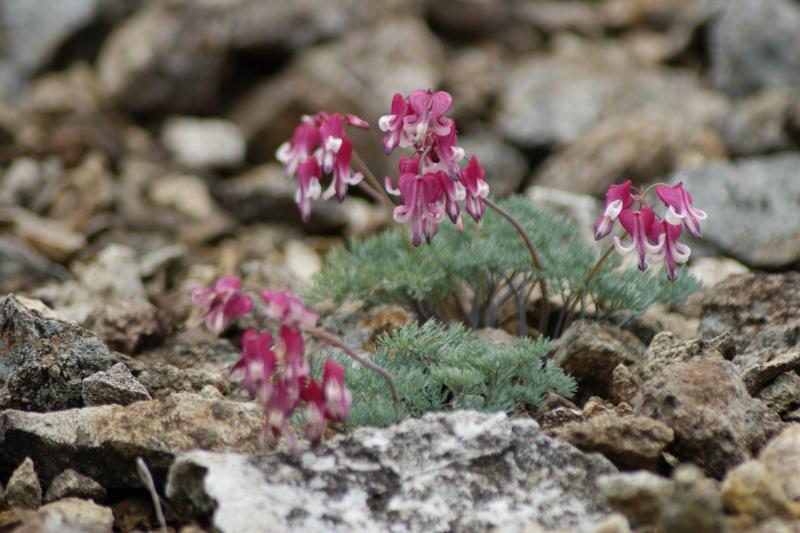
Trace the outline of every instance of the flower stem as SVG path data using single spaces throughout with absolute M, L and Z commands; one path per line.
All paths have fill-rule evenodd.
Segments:
M 524 242 L 530 254 L 534 268 L 539 271 L 543 270 L 542 266 L 535 248 L 529 236 L 523 227 L 510 213 L 488 198 L 484 199 L 485 204 L 491 208 L 512 225 Z M 545 334 L 547 326 L 549 311 L 549 305 L 546 282 L 543 277 L 539 276 L 538 281 L 542 294 L 542 309 L 540 319 L 539 330 L 541 334 Z
M 381 367 L 361 357 L 340 338 L 337 336 L 324 330 L 314 327 L 302 326 L 301 330 L 305 333 L 320 340 L 329 345 L 340 349 L 351 358 L 363 366 L 380 375 L 387 383 L 390 387 L 395 407 L 399 406 L 399 398 L 394 377 L 387 371 Z
M 364 175 L 367 182 L 381 195 L 381 199 L 385 206 L 389 210 L 390 218 L 394 212 L 395 204 L 388 195 L 385 190 L 376 177 L 356 151 L 353 149 L 352 156 L 352 160 L 358 168 Z
M 642 200 L 645 200 L 647 195 L 648 195 L 651 190 L 658 186 L 665 186 L 669 187 L 669 185 L 665 183 L 658 182 L 650 185 L 642 192 L 641 197 Z
M 588 274 L 584 282 L 584 289 L 578 292 L 573 300 L 564 304 L 567 309 L 567 315 L 564 324 L 565 329 L 569 324 L 573 317 L 577 303 L 582 299 L 585 293 L 585 289 L 599 271 L 600 268 L 610 255 L 614 248 L 611 244 L 605 251 L 601 257 L 596 262 Z
M 377 202 L 383 202 L 383 198 L 380 192 L 375 190 L 373 186 L 366 182 L 362 180 L 358 185 L 358 186 Z

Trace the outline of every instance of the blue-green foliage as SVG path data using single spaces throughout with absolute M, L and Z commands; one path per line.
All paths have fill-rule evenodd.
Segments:
M 575 390 L 575 382 L 552 362 L 543 362 L 542 358 L 550 349 L 549 342 L 541 338 L 535 341 L 519 338 L 511 344 L 500 344 L 476 339 L 474 333 L 459 324 L 447 326 L 432 320 L 420 326 L 413 322 L 392 333 L 380 335 L 372 360 L 394 375 L 402 403 L 395 409 L 386 382 L 377 374 L 346 359 L 339 360 L 348 366 L 346 382 L 353 395 L 352 410 L 348 423 L 354 425 L 387 425 L 409 416 L 418 416 L 433 410 L 466 408 L 490 411 L 538 410 L 543 407 L 549 390 L 569 398 Z
M 513 197 L 500 203 L 525 227 L 538 251 L 543 271 L 533 269 L 528 250 L 512 226 L 488 208 L 482 226 L 478 227 L 466 216 L 464 232 L 459 232 L 451 223 L 444 224 L 431 244 L 413 248 L 402 232 L 407 228 L 396 228 L 365 240 L 352 242 L 349 248 L 332 252 L 307 295 L 310 300 L 333 299 L 336 303 L 347 299 L 378 303 L 396 303 L 409 306 L 425 318 L 432 316 L 445 320 L 456 317 L 472 325 L 494 325 L 494 318 L 509 302 L 527 304 L 527 295 L 540 276 L 546 280 L 549 295 L 559 294 L 564 302 L 569 295 L 582 295 L 582 302 L 593 301 L 605 314 L 622 309 L 638 315 L 655 303 L 674 305 L 682 303 L 686 296 L 699 288 L 698 282 L 683 268 L 676 282 L 669 282 L 663 271 L 641 273 L 635 267 L 619 271 L 620 259 L 613 253 L 587 285 L 585 279 L 599 257 L 597 252 L 582 242 L 570 220 L 549 210 L 535 206 L 524 197 Z M 476 298 L 474 287 L 483 287 Z M 460 316 L 452 309 L 460 308 Z

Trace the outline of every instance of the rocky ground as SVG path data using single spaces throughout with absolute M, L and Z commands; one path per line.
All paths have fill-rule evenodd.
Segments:
M 800 3 L 794 0 L 408 0 L 201 0 L 5 0 L 0 5 L 0 368 L 0 526 L 3 531 L 130 531 L 158 529 L 160 506 L 171 529 L 182 531 L 637 531 L 751 532 L 800 531 L 800 101 Z M 290 135 L 300 113 L 322 110 L 355 112 L 373 123 L 387 111 L 392 93 L 438 86 L 451 92 L 465 150 L 481 158 L 495 194 L 526 193 L 533 201 L 568 211 L 588 235 L 606 186 L 625 177 L 637 184 L 683 180 L 709 216 L 702 241 L 693 241 L 693 270 L 705 287 L 679 309 L 654 309 L 620 327 L 605 322 L 577 320 L 557 342 L 552 356 L 580 385 L 574 403 L 558 398 L 534 418 L 467 412 L 435 413 L 383 429 L 361 428 L 328 438 L 320 448 L 295 455 L 263 448 L 260 412 L 227 372 L 238 356 L 236 331 L 221 340 L 192 325 L 189 290 L 235 272 L 251 287 L 304 288 L 330 248 L 383 226 L 386 217 L 364 197 L 319 205 L 308 226 L 300 225 L 291 184 L 274 162 L 274 150 Z M 325 321 L 367 349 L 376 332 L 408 318 L 403 310 L 352 306 L 323 310 Z M 354 145 L 379 175 L 389 169 L 375 135 L 356 133 Z

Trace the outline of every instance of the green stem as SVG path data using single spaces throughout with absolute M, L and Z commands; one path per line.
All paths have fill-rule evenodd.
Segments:
M 372 187 L 374 189 L 380 193 L 383 204 L 389 211 L 390 218 L 393 216 L 395 205 L 379 181 L 355 150 L 352 150 L 352 160 L 358 168 L 364 175 L 366 180 Z
M 584 282 L 584 289 L 580 290 L 571 302 L 566 302 L 565 305 L 568 305 L 568 310 L 566 318 L 564 322 L 564 328 L 567 328 L 573 317 L 577 303 L 583 298 L 586 288 L 599 271 L 601 266 L 608 258 L 614 249 L 614 245 L 610 245 L 605 251 L 601 257 L 596 262 L 588 274 Z
M 484 200 L 485 204 L 496 212 L 508 222 L 512 225 L 524 242 L 531 256 L 533 267 L 537 270 L 541 272 L 543 269 L 536 250 L 529 236 L 521 224 L 507 211 L 491 200 L 487 198 Z M 543 277 L 539 276 L 538 281 L 542 294 L 542 309 L 540 319 L 539 330 L 541 334 L 545 334 L 547 326 L 549 311 L 549 305 L 546 282 Z
M 399 397 L 394 377 L 387 371 L 381 367 L 361 357 L 340 338 L 333 334 L 321 329 L 313 327 L 302 326 L 301 331 L 318 339 L 329 345 L 340 349 L 351 358 L 363 366 L 380 375 L 387 383 L 390 387 L 395 407 L 399 406 Z

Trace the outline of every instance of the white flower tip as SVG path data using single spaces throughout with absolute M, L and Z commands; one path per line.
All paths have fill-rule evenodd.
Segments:
M 389 114 L 391 115 L 385 115 L 379 118 L 379 129 L 384 132 L 388 132 L 391 128 L 390 123 L 395 119 L 395 115 Z

